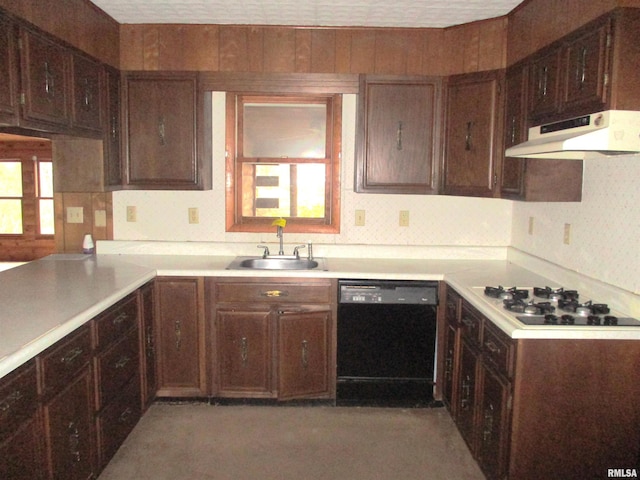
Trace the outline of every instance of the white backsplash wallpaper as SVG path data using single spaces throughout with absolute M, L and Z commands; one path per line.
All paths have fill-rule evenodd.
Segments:
M 510 245 L 512 202 L 504 200 L 438 196 L 357 194 L 353 193 L 356 95 L 346 95 L 343 101 L 342 207 L 341 232 L 335 235 L 285 234 L 286 243 L 301 243 L 311 240 L 317 244 L 463 246 L 506 246 Z M 142 240 L 220 242 L 257 242 L 276 243 L 275 230 L 272 234 L 228 233 L 224 231 L 224 93 L 214 94 L 214 132 L 213 187 L 212 191 L 188 192 L 158 191 L 118 191 L 113 193 L 114 223 L 114 239 L 119 240 Z M 199 209 L 199 224 L 188 224 L 188 210 L 191 206 Z M 400 210 L 408 210 L 410 214 L 409 227 L 398 226 Z M 126 222 L 126 206 L 136 206 L 137 222 Z M 355 226 L 355 210 L 365 210 L 365 226 Z
M 585 159 L 583 201 L 579 203 L 530 203 L 505 200 L 439 196 L 354 194 L 353 184 L 356 96 L 346 95 L 343 104 L 342 218 L 340 233 L 335 235 L 285 234 L 286 244 L 304 243 L 309 240 L 317 244 L 344 245 L 389 245 L 470 247 L 475 246 L 513 247 L 574 271 L 635 293 L 640 293 L 640 156 L 604 157 L 591 156 Z M 224 93 L 214 94 L 214 129 L 213 190 L 197 192 L 145 191 L 118 191 L 113 193 L 114 223 L 114 239 L 119 240 L 143 240 L 189 242 L 240 242 L 277 244 L 275 234 L 226 233 L 224 229 Z M 399 210 L 409 210 L 410 224 L 407 228 L 398 225 Z M 199 224 L 188 224 L 188 210 L 191 206 L 199 209 Z M 137 208 L 137 222 L 126 222 L 126 208 L 129 204 Z M 356 210 L 365 210 L 365 226 L 354 226 Z M 570 225 L 569 245 L 564 243 L 565 223 Z M 533 217 L 533 234 L 529 234 L 529 217 Z
M 536 203 L 514 202 L 513 211 L 512 246 L 585 275 L 636 293 L 640 293 L 640 188 L 640 156 L 636 155 L 602 157 L 596 154 L 589 154 L 584 161 L 583 200 L 579 203 Z M 564 242 L 565 223 L 570 225 L 568 244 Z M 529 234 L 529 217 L 533 217 L 533 234 Z

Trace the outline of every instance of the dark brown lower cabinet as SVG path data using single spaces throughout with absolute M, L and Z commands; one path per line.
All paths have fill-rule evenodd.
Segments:
M 154 320 L 154 303 L 155 299 L 153 282 L 141 288 L 139 292 L 140 343 L 141 393 L 142 410 L 145 412 L 155 398 L 157 389 L 155 333 Z
M 477 384 L 479 361 L 479 357 L 477 353 L 467 342 L 463 340 L 460 347 L 459 368 L 459 374 L 457 384 L 458 395 L 456 401 L 456 423 L 462 436 L 473 453 L 476 447 L 476 415 L 477 393 Z
M 91 368 L 87 365 L 64 390 L 43 406 L 50 475 L 52 480 L 81 480 L 94 478 L 96 473 L 94 412 L 93 403 L 94 384 Z
M 204 338 L 204 279 L 200 277 L 159 277 L 155 284 L 156 306 L 156 346 L 158 388 L 157 395 L 161 397 L 207 397 Z

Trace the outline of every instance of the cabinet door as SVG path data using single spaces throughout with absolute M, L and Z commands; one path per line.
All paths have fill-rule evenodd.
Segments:
M 218 395 L 224 397 L 273 397 L 272 386 L 272 369 L 271 316 L 269 308 L 252 311 L 243 309 L 235 310 L 219 310 L 216 315 L 216 351 L 218 367 Z
M 14 25 L 9 21 L 0 16 L 0 74 L 2 77 L 0 79 L 0 124 L 5 125 L 16 125 L 18 122 L 18 83 L 17 52 L 15 38 L 16 31 Z
M 609 56 L 610 20 L 606 24 L 580 37 L 568 44 L 565 50 L 565 75 L 566 83 L 564 91 L 563 108 L 567 111 L 576 115 L 604 110 L 606 102 L 606 93 L 607 86 L 606 77 L 608 73 Z
M 127 172 L 126 183 L 130 185 L 152 189 L 194 189 L 199 187 L 199 178 L 196 155 L 196 79 L 195 75 L 158 76 L 131 76 L 127 78 Z
M 153 285 L 147 285 L 140 290 L 140 313 L 141 329 L 140 336 L 142 344 L 141 349 L 142 398 L 142 405 L 145 410 L 155 398 L 157 387 L 156 364 L 156 353 L 154 331 L 154 289 Z
M 560 87 L 560 72 L 561 50 L 559 47 L 543 51 L 537 58 L 533 60 L 530 66 L 529 93 L 528 100 L 529 108 L 528 106 L 529 114 L 534 124 L 539 123 L 535 119 L 540 119 L 547 115 L 552 115 L 558 111 L 560 99 L 559 91 Z
M 472 453 L 475 453 L 476 447 L 476 431 L 475 427 L 476 407 L 476 389 L 478 373 L 478 356 L 474 349 L 463 340 L 460 345 L 460 366 L 458 382 L 457 386 L 458 392 L 456 408 L 456 422 L 462 436 L 468 445 Z
M 454 419 L 456 414 L 455 409 L 455 385 L 457 382 L 457 368 L 458 364 L 457 351 L 457 343 L 458 339 L 457 330 L 452 324 L 447 323 L 446 327 L 445 342 L 445 346 L 443 383 L 442 390 L 442 399 Z
M 158 372 L 158 396 L 206 396 L 206 377 L 204 373 L 204 346 L 203 279 L 186 277 L 163 277 L 156 280 L 156 326 L 157 336 L 156 349 Z
M 53 131 L 65 129 L 55 127 L 66 127 L 70 124 L 69 101 L 69 73 L 70 53 L 61 46 L 41 35 L 26 29 L 21 29 L 21 62 L 22 84 L 24 99 L 22 116 L 24 120 L 23 125 L 35 128 L 42 128 Z
M 40 415 L 34 415 L 34 417 L 26 422 L 17 429 L 15 433 L 0 443 L 0 477 L 4 480 L 41 480 L 46 478 L 45 473 L 43 450 L 41 445 L 44 434 Z
M 104 126 L 104 157 L 105 163 L 104 167 L 105 175 L 104 181 L 106 187 L 112 187 L 121 185 L 123 181 L 122 178 L 121 143 L 120 98 L 120 73 L 116 70 L 109 67 L 105 68 L 106 98 L 106 102 L 105 117 L 103 122 Z
M 278 399 L 285 399 L 319 397 L 325 397 L 330 394 L 329 383 L 329 357 L 330 347 L 329 343 L 331 327 L 331 314 L 330 310 L 318 311 L 297 311 L 289 312 L 283 309 L 278 311 Z
M 506 87 L 505 102 L 505 149 L 527 140 L 527 114 L 526 109 L 528 68 L 519 65 L 511 68 L 507 71 L 505 83 Z M 503 161 L 501 184 L 501 196 L 508 198 L 519 198 L 523 195 L 524 189 L 525 159 L 506 157 Z
M 491 71 L 451 77 L 447 89 L 447 126 L 443 178 L 444 194 L 490 197 L 496 195 L 498 164 L 503 157 L 502 138 L 502 118 L 501 97 L 503 74 L 497 71 Z
M 508 443 L 509 436 L 510 400 L 511 393 L 510 384 L 487 368 L 482 368 L 482 395 L 479 406 L 478 435 L 478 446 L 477 457 L 480 465 L 488 479 L 494 480 L 502 479 L 507 467 Z
M 51 480 L 85 480 L 93 477 L 95 473 L 95 431 L 93 419 L 93 381 L 91 370 L 87 368 L 70 383 L 66 389 L 44 406 L 45 424 L 47 432 L 47 444 L 50 461 Z
M 72 57 L 72 83 L 73 87 L 72 104 L 72 124 L 75 129 L 91 132 L 101 133 L 102 125 L 102 68 L 101 64 L 81 55 L 75 54 Z
M 381 77 L 363 76 L 361 80 L 358 113 L 356 168 L 356 192 L 424 194 L 437 193 L 436 171 L 439 134 L 437 130 L 441 92 L 440 79 Z

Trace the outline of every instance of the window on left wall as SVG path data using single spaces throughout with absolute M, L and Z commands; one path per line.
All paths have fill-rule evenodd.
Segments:
M 2 140 L 8 135 L 0 135 L 0 190 L 0 261 L 30 261 L 54 253 L 56 249 L 52 149 L 50 140 L 15 136 L 10 140 Z

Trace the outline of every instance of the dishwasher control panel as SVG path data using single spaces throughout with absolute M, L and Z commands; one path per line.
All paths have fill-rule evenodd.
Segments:
M 433 281 L 373 281 L 339 280 L 339 303 L 364 304 L 412 304 L 437 305 L 438 301 L 437 297 L 438 283 Z

